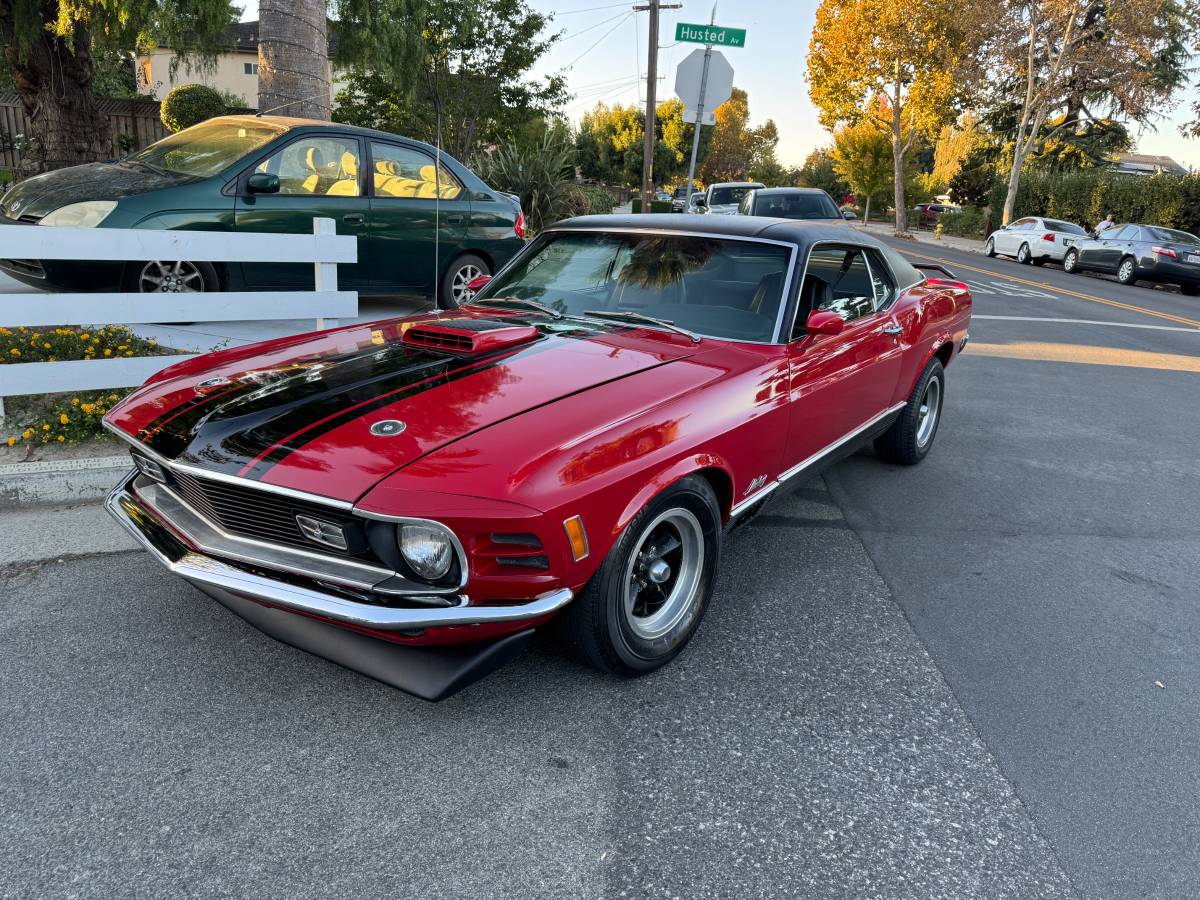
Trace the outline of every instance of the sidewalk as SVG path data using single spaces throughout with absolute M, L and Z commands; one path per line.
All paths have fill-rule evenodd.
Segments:
M 967 252 L 983 253 L 984 241 L 980 240 L 948 235 L 944 235 L 939 239 L 930 231 L 912 231 L 915 242 L 939 245 Z M 880 237 L 894 237 L 894 227 L 888 223 L 872 223 L 868 224 L 854 223 L 854 227 Z

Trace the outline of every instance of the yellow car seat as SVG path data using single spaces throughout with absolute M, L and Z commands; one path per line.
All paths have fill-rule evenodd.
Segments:
M 341 157 L 339 178 L 329 189 L 326 193 L 331 196 L 350 196 L 355 197 L 359 196 L 358 165 L 358 160 L 356 155 L 350 152 L 344 152 Z

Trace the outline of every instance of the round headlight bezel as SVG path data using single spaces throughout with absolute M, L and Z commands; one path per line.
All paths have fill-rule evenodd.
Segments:
M 441 585 L 453 574 L 459 561 L 458 545 L 451 530 L 435 522 L 419 521 L 397 523 L 396 542 L 403 563 L 417 579 L 433 585 Z
M 39 224 L 52 227 L 96 227 L 113 212 L 117 205 L 117 201 L 105 200 L 92 200 L 67 204 L 49 213 L 40 220 Z

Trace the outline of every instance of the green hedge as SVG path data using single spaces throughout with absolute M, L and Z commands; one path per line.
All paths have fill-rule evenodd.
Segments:
M 584 185 L 581 189 L 589 201 L 589 213 L 595 215 L 606 215 L 611 213 L 616 204 L 615 198 L 605 187 Z
M 963 207 L 961 212 L 954 214 L 944 214 L 939 217 L 938 224 L 943 226 L 943 234 L 981 239 L 985 238 L 986 216 L 982 210 L 972 207 Z
M 651 213 L 670 213 L 673 211 L 672 206 L 672 201 L 651 200 L 650 205 L 650 209 Z M 641 198 L 636 196 L 631 199 L 631 211 L 635 214 L 641 213 Z
M 1181 229 L 1195 234 L 1200 233 L 1200 173 L 1183 176 L 1167 175 L 1140 176 L 1120 174 L 1105 170 L 1087 170 L 1071 173 L 1026 173 L 1022 176 L 1015 208 L 1016 217 L 1031 215 L 1046 216 L 1093 226 L 1111 212 L 1119 222 L 1139 222 Z M 1001 210 L 1004 199 L 1004 186 L 996 185 L 990 198 L 993 210 Z

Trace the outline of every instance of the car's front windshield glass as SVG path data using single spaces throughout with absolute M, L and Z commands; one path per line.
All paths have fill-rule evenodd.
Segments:
M 671 234 L 634 234 L 561 232 L 549 234 L 539 246 L 489 283 L 476 298 L 482 304 L 510 297 L 535 301 L 568 316 L 588 317 L 588 312 L 635 313 L 673 322 L 678 327 L 702 335 L 737 341 L 769 342 L 773 340 L 791 256 L 790 246 L 732 239 Z
M 754 189 L 752 186 L 743 186 L 739 187 L 714 187 L 711 192 L 710 201 L 710 205 L 730 205 L 739 203 L 746 193 Z
M 247 155 L 261 148 L 282 134 L 287 129 L 271 123 L 249 120 L 214 119 L 189 128 L 168 137 L 126 158 L 124 162 L 189 176 L 202 178 L 214 176 Z
M 1148 229 L 1156 240 L 1191 245 L 1200 245 L 1200 238 L 1190 233 L 1178 230 L 1159 227 L 1151 226 Z
M 796 193 L 758 195 L 755 211 L 756 215 L 781 218 L 810 220 L 815 219 L 840 219 L 841 215 L 830 199 L 823 194 Z

